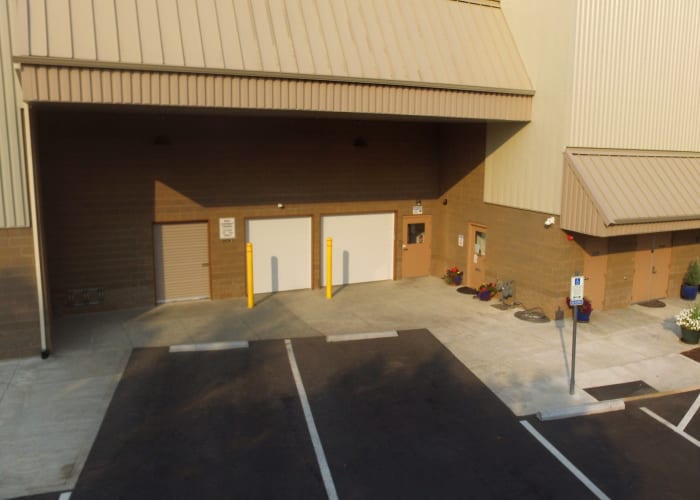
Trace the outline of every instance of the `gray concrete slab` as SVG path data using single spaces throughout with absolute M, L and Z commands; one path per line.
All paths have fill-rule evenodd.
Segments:
M 582 389 L 642 379 L 657 390 L 667 391 L 700 385 L 700 364 L 678 353 L 693 347 L 682 343 L 673 317 L 691 302 L 668 298 L 667 307 L 658 309 L 635 306 L 613 311 L 594 311 L 590 324 L 579 324 L 576 367 L 576 391 L 569 395 L 571 360 L 571 322 L 569 310 L 564 321 L 535 324 L 516 319 L 513 309 L 503 311 L 458 292 L 435 277 L 337 287 L 332 300 L 326 300 L 324 289 L 259 295 L 255 309 L 248 309 L 245 299 L 184 303 L 104 313 L 69 316 L 53 321 L 54 353 L 46 360 L 35 358 L 0 362 L 0 489 L 0 498 L 73 488 L 130 353 L 133 347 L 167 346 L 175 344 L 298 337 L 427 328 L 517 415 L 533 414 L 539 411 L 576 406 L 596 400 Z

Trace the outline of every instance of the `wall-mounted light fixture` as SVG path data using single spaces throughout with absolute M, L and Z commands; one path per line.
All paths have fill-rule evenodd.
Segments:
M 284 207 L 286 206 L 282 203 L 278 203 L 277 206 L 277 208 L 282 209 L 286 208 Z
M 418 199 L 415 201 L 415 205 L 418 206 L 422 206 L 422 203 L 420 199 Z

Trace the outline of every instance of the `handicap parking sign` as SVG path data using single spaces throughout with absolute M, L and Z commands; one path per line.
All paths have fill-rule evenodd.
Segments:
M 576 306 L 583 305 L 584 285 L 584 276 L 574 276 L 571 278 L 570 299 L 570 306 Z

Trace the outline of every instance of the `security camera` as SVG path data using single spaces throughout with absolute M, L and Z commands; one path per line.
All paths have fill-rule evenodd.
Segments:
M 546 219 L 544 225 L 546 226 L 544 227 L 549 227 L 553 225 L 555 222 L 555 217 L 553 216 L 551 216 Z

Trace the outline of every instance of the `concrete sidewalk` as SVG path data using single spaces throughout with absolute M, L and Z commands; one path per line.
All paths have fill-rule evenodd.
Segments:
M 667 307 L 656 309 L 633 306 L 620 310 L 593 312 L 591 324 L 579 324 L 578 332 L 575 394 L 569 395 L 571 352 L 571 324 L 569 310 L 564 321 L 535 324 L 515 318 L 513 309 L 503 311 L 456 291 L 435 277 L 346 286 L 336 290 L 333 300 L 326 300 L 323 290 L 289 292 L 257 297 L 256 308 L 248 310 L 245 299 L 174 304 L 152 308 L 72 316 L 54 322 L 54 353 L 47 361 L 36 358 L 0 362 L 0 498 L 73 489 L 132 348 L 230 340 L 251 340 L 427 328 L 491 389 L 517 416 L 596 402 L 583 388 L 641 380 L 662 392 L 700 386 L 700 364 L 678 353 L 693 348 L 680 342 L 673 316 L 690 303 L 677 299 L 666 299 Z

